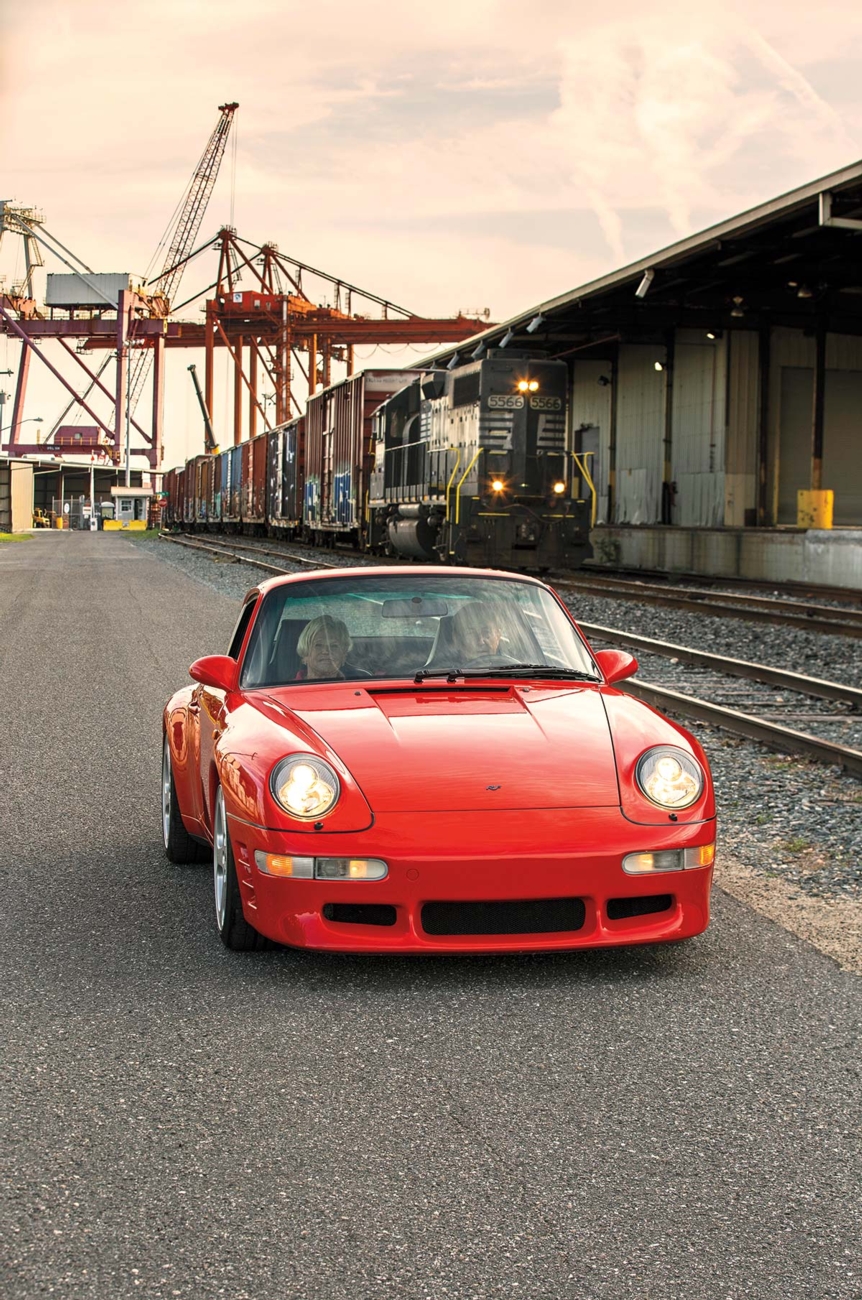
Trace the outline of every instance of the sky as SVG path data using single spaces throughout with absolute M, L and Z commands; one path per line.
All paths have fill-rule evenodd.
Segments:
M 852 0 L 824 0 L 816 6 L 764 0 L 705 5 L 664 0 L 601 6 L 576 0 L 440 0 L 430 6 L 411 0 L 244 0 L 45 0 L 29 5 L 0 0 L 0 197 L 43 208 L 49 228 L 95 270 L 145 272 L 225 100 L 239 100 L 234 132 L 202 230 L 205 237 L 229 221 L 255 243 L 273 239 L 283 251 L 428 316 L 484 310 L 499 320 L 862 157 L 862 6 Z M 166 467 L 202 450 L 201 422 L 186 368 L 194 353 L 170 354 L 166 420 Z M 51 425 L 65 403 L 58 385 L 32 373 L 28 411 Z M 215 264 L 202 258 L 183 282 L 182 296 L 214 279 Z M 20 253 L 7 238 L 0 252 L 0 273 L 12 280 Z M 216 423 L 229 404 L 226 369 L 216 382 Z M 0 340 L 0 371 L 17 366 L 18 345 Z M 419 353 L 392 348 L 386 365 L 410 365 Z

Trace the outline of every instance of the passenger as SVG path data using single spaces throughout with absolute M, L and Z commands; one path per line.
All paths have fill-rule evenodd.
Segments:
M 329 615 L 321 615 L 309 622 L 302 631 L 297 642 L 297 651 L 302 665 L 296 675 L 296 680 L 314 680 L 340 678 L 355 678 L 367 676 L 364 671 L 346 662 L 352 643 L 346 624 L 341 620 Z
M 501 649 L 501 621 L 493 605 L 484 601 L 474 601 L 459 609 L 453 617 L 453 649 L 456 655 L 462 657 L 462 662 L 455 666 L 464 666 L 478 660 L 481 664 L 512 661 Z

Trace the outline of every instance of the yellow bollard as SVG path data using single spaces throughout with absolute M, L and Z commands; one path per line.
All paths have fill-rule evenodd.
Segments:
M 833 529 L 834 490 L 812 490 L 799 490 L 797 496 L 797 527 L 811 529 Z

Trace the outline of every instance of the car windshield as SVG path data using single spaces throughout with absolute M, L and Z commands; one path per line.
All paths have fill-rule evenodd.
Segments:
M 555 598 L 541 585 L 504 578 L 437 575 L 385 575 L 312 579 L 273 588 L 265 595 L 251 636 L 242 671 L 242 686 L 252 688 L 315 681 L 357 680 L 371 678 L 426 680 L 451 677 L 533 677 L 598 679 L 598 674 L 589 652 Z

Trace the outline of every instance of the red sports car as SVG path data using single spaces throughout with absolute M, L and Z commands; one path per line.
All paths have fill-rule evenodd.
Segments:
M 253 950 L 268 942 L 341 951 L 434 952 L 560 949 L 677 940 L 701 933 L 707 926 L 715 839 L 714 795 L 705 755 L 692 735 L 614 685 L 638 669 L 634 657 L 616 650 L 593 653 L 562 602 L 549 587 L 533 578 L 482 570 L 374 567 L 310 573 L 265 581 L 247 594 L 227 655 L 201 658 L 189 670 L 196 684 L 177 691 L 164 709 L 163 828 L 166 853 L 173 862 L 212 859 L 217 929 L 228 948 Z

